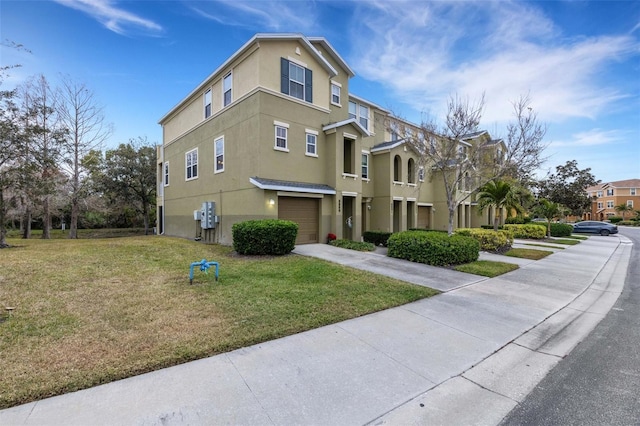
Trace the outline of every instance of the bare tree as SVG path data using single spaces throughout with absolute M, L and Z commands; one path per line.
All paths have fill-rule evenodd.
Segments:
M 443 127 L 432 120 L 423 120 L 417 131 L 406 125 L 400 131 L 404 138 L 419 155 L 421 165 L 431 172 L 431 179 L 440 179 L 445 191 L 448 214 L 448 232 L 450 236 L 453 232 L 453 223 L 457 207 L 474 194 L 487 183 L 507 175 L 530 174 L 545 160 L 540 156 L 545 147 L 543 140 L 546 130 L 545 126 L 538 123 L 536 114 L 532 110 L 528 96 L 523 97 L 513 103 L 515 120 L 507 126 L 507 135 L 505 139 L 491 139 L 487 137 L 481 137 L 484 132 L 478 131 L 485 104 L 484 93 L 476 103 L 457 96 L 448 99 L 447 114 Z
M 62 81 L 61 91 L 56 108 L 58 112 L 61 124 L 66 130 L 64 166 L 70 177 L 71 185 L 71 214 L 69 230 L 69 238 L 77 238 L 77 230 L 81 199 L 85 195 L 87 171 L 83 165 L 83 158 L 93 150 L 101 149 L 103 143 L 113 133 L 111 124 L 106 123 L 103 108 L 97 102 L 93 92 L 87 88 L 85 84 L 76 82 L 67 76 Z

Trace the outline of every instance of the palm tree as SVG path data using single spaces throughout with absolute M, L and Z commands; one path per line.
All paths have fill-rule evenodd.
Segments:
M 625 219 L 626 213 L 627 212 L 632 212 L 634 211 L 633 207 L 630 206 L 625 203 L 620 203 L 622 204 L 617 205 L 614 207 L 616 211 L 616 212 L 621 213 L 623 220 Z
M 490 181 L 482 187 L 477 195 L 478 205 L 481 212 L 488 206 L 494 206 L 496 209 L 496 215 L 494 219 L 494 230 L 497 231 L 502 214 L 504 208 L 520 210 L 520 206 L 517 201 L 512 186 L 507 182 L 498 180 L 496 181 Z
M 547 236 L 551 237 L 551 229 L 550 225 L 552 220 L 562 214 L 563 210 L 562 206 L 558 203 L 552 202 L 546 199 L 540 199 L 538 205 L 534 208 L 534 212 L 539 216 L 543 217 L 547 219 Z

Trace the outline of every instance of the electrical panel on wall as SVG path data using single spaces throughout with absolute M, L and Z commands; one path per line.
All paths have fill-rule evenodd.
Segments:
M 217 218 L 215 215 L 215 202 L 203 202 L 201 210 L 201 229 L 212 229 L 216 227 Z

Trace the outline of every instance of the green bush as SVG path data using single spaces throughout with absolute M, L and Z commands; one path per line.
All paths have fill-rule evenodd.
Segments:
M 329 243 L 331 245 L 342 248 L 360 251 L 374 251 L 376 246 L 372 243 L 366 242 L 361 242 L 341 239 L 339 240 L 334 240 Z
M 248 255 L 282 255 L 290 253 L 294 248 L 298 230 L 298 224 L 291 221 L 272 219 L 266 219 L 262 220 L 253 220 L 237 223 L 232 226 L 233 246 L 238 253 Z
M 363 241 L 374 244 L 376 246 L 381 246 L 387 247 L 387 242 L 389 238 L 392 234 L 391 232 L 375 231 L 367 231 L 363 233 Z
M 514 238 L 529 239 L 543 239 L 546 237 L 546 233 L 547 229 L 545 224 L 535 224 L 510 224 L 504 225 L 504 229 L 512 232 Z
M 439 232 L 411 231 L 403 231 L 405 232 L 396 233 L 391 236 L 388 241 L 388 255 L 392 257 L 404 259 L 436 266 L 454 265 L 472 262 L 477 260 L 479 256 L 480 245 L 478 241 L 473 238 L 460 235 L 455 235 L 449 236 L 445 233 Z
M 623 218 L 618 216 L 612 216 L 607 219 L 611 222 L 609 223 L 615 224 L 620 222 L 623 221 Z
M 633 220 L 626 220 L 624 221 L 618 222 L 618 225 L 627 226 L 640 226 L 640 222 Z
M 503 253 L 510 249 L 513 243 L 513 232 L 506 230 L 500 230 L 496 231 L 484 229 L 473 228 L 461 228 L 455 231 L 456 234 L 471 237 L 477 240 L 480 245 L 480 250 L 494 252 Z
M 505 224 L 525 224 L 525 218 L 522 216 L 516 216 L 514 217 L 509 217 L 505 219 Z
M 569 236 L 572 234 L 573 230 L 573 226 L 569 224 L 559 223 L 551 223 L 551 236 L 554 237 L 564 237 Z

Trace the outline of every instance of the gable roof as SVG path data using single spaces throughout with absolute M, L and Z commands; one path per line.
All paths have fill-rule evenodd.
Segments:
M 615 181 L 602 183 L 594 186 L 588 187 L 585 191 L 589 192 L 593 191 L 602 190 L 608 188 L 640 188 L 640 179 L 626 179 L 628 180 Z
M 351 124 L 364 136 L 370 136 L 369 131 L 362 126 L 359 121 L 354 118 L 349 118 L 349 119 L 329 124 L 323 127 L 322 130 L 326 132 L 326 131 L 330 130 L 350 124 Z

